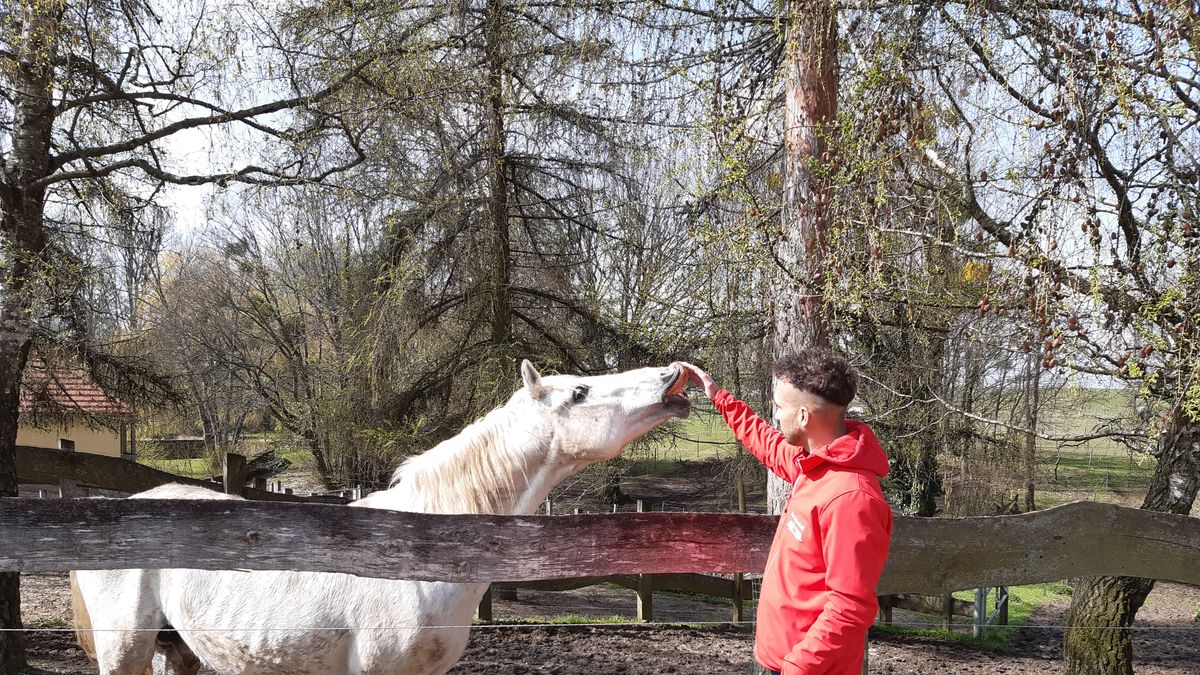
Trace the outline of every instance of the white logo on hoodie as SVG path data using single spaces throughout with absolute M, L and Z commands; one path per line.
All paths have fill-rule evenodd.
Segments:
M 795 515 L 794 513 L 789 513 L 789 517 L 786 526 L 788 530 L 796 540 L 798 542 L 804 541 L 803 537 L 805 526 Z

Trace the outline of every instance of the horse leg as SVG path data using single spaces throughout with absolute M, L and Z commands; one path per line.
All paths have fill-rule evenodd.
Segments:
M 96 662 L 96 650 L 93 636 L 91 618 L 80 590 L 75 571 L 70 571 L 69 576 L 71 596 L 73 626 L 76 632 L 77 643 L 92 662 Z
M 156 578 L 142 570 L 118 570 L 114 571 L 80 571 L 71 575 L 74 624 L 80 645 L 99 666 L 100 675 L 147 675 L 154 672 L 152 662 L 155 654 L 157 629 L 165 625 L 165 618 L 157 604 Z

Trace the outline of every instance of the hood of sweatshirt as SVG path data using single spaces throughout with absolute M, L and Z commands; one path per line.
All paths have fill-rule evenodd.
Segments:
M 798 461 L 806 473 L 823 463 L 828 463 L 851 469 L 865 470 L 881 477 L 888 473 L 888 458 L 869 426 L 856 420 L 846 419 L 846 433 L 832 442 L 813 451 Z

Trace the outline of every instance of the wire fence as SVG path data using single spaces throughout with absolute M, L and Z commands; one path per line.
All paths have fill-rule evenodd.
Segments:
M 621 623 L 609 621 L 558 623 L 542 623 L 532 622 L 449 625 L 359 626 L 283 627 L 256 627 L 172 628 L 175 632 L 183 633 L 262 632 L 386 631 L 451 630 L 510 630 L 560 628 L 618 628 L 637 627 L 651 629 L 677 626 L 696 627 L 730 627 L 755 626 L 756 621 L 695 621 L 640 623 Z M 1158 626 L 1140 625 L 1126 626 L 1071 626 L 1063 624 L 1028 624 L 993 626 L 991 630 L 1009 630 L 1046 629 L 1067 631 L 1076 630 L 1126 630 L 1134 632 L 1200 632 L 1200 623 Z M 41 633 L 87 632 L 92 633 L 108 632 L 121 633 L 160 632 L 164 628 L 138 627 L 102 629 L 97 628 L 56 627 L 0 628 L 0 632 Z M 889 627 L 920 629 L 941 628 L 941 622 L 895 622 Z

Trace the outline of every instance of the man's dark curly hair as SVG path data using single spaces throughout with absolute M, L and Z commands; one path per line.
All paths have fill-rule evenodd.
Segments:
M 773 373 L 775 377 L 788 383 L 802 391 L 817 395 L 833 404 L 846 408 L 854 398 L 858 384 L 858 375 L 849 361 L 827 349 L 815 347 L 810 347 L 782 357 L 774 364 Z

